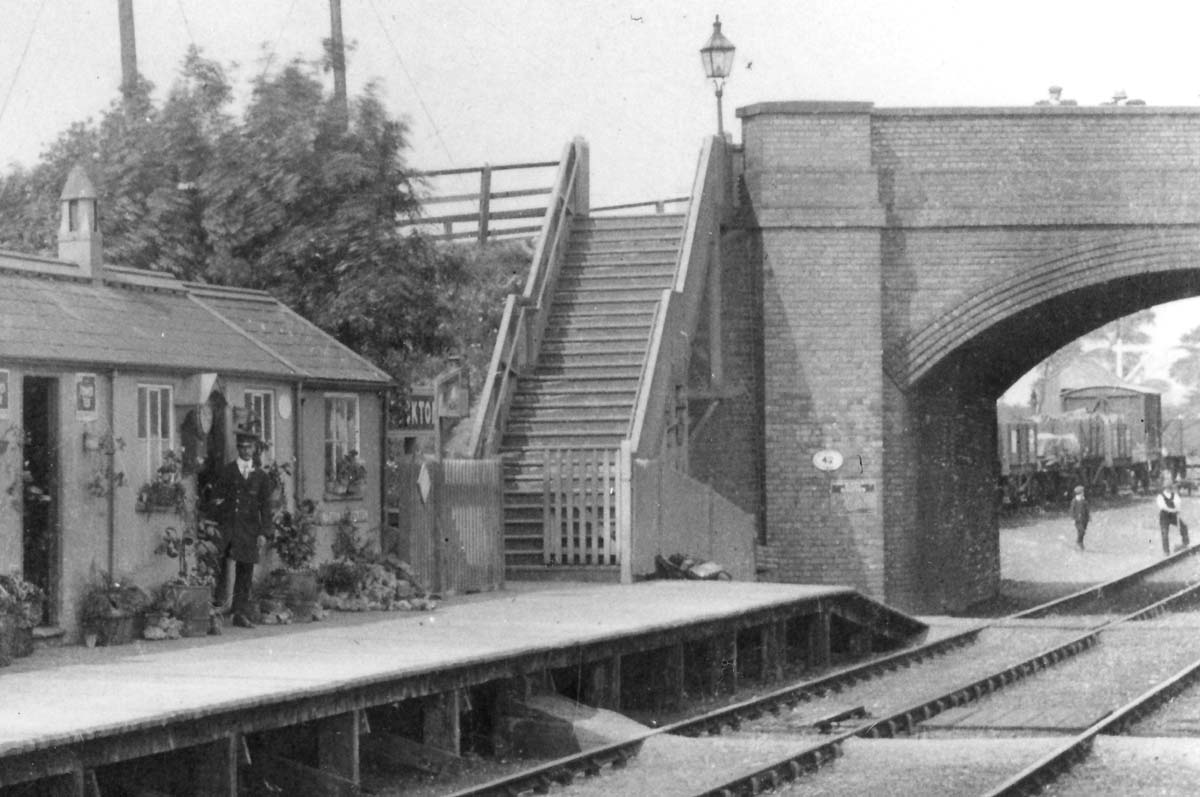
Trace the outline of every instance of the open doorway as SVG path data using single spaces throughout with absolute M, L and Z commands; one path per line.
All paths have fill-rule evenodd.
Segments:
M 23 379 L 22 396 L 22 426 L 24 433 L 23 459 L 24 463 L 23 514 L 23 574 L 25 579 L 41 587 L 47 596 L 41 623 L 47 625 L 56 623 L 58 611 L 59 564 L 61 544 L 59 519 L 58 382 L 56 378 L 27 376 Z

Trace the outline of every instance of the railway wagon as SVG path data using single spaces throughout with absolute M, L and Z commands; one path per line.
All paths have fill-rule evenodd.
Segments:
M 1094 386 L 1063 391 L 1059 396 L 1064 412 L 999 423 L 999 482 L 997 494 L 1000 507 L 1068 500 L 1075 484 L 1084 484 L 1091 495 L 1114 494 L 1124 488 L 1146 492 L 1157 481 L 1162 467 L 1162 435 L 1161 396 L 1154 392 L 1115 386 Z

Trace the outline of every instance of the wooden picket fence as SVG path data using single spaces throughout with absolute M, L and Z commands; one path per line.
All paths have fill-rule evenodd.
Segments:
M 544 557 L 547 564 L 583 565 L 622 565 L 622 551 L 627 548 L 622 531 L 628 528 L 628 521 L 621 523 L 622 514 L 627 508 L 629 461 L 620 449 L 548 449 L 544 453 L 543 511 L 544 523 Z
M 389 484 L 391 549 L 411 565 L 417 577 L 430 591 L 448 594 L 496 590 L 504 586 L 502 481 L 499 459 L 484 460 L 452 460 L 394 463 L 391 469 Z

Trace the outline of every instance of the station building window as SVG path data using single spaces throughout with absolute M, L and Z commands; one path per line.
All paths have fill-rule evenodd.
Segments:
M 172 393 L 171 386 L 155 385 L 138 385 L 138 405 L 137 436 L 143 445 L 148 476 L 153 476 L 163 464 L 167 453 L 173 448 L 173 431 L 174 427 Z
M 324 398 L 325 408 L 325 475 L 327 485 L 333 485 L 345 480 L 347 460 L 356 457 L 359 451 L 359 412 L 358 397 L 350 394 L 326 394 Z
M 248 415 L 248 422 L 251 430 L 258 434 L 262 442 L 261 457 L 264 462 L 273 461 L 274 441 L 274 420 L 275 404 L 274 391 L 251 389 L 244 392 L 244 405 Z

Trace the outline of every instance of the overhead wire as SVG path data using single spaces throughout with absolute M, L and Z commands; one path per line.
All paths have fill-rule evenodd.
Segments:
M 259 76 L 260 81 L 264 79 L 272 64 L 276 52 L 295 8 L 296 4 L 296 0 L 292 0 L 286 13 L 278 34 L 268 53 L 267 58 L 262 71 Z
M 189 20 L 183 7 L 182 0 L 177 0 L 177 7 L 184 24 L 185 30 L 192 46 L 196 48 L 196 42 L 192 32 Z
M 368 1 L 383 33 L 409 83 L 418 102 L 430 124 L 437 140 L 450 162 L 451 166 L 455 166 L 455 159 L 444 142 L 439 128 L 417 87 L 416 82 L 411 75 L 376 6 L 374 0 Z
M 35 16 L 15 71 L 4 98 L 3 103 L 0 103 L 0 122 L 2 122 L 5 113 L 26 59 L 32 39 L 37 29 L 39 20 L 47 0 L 41 0 L 37 9 Z

